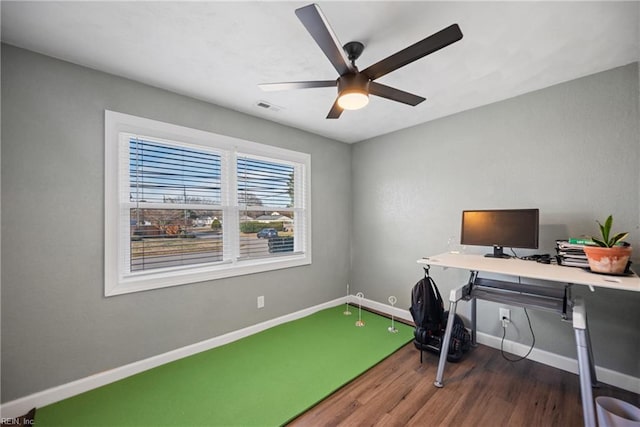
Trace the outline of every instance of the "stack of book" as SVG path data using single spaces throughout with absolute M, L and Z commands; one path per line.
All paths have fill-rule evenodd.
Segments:
M 556 241 L 557 260 L 560 265 L 575 267 L 588 268 L 589 264 L 583 246 L 593 244 L 592 240 L 588 238 L 571 238 L 567 240 L 560 240 Z

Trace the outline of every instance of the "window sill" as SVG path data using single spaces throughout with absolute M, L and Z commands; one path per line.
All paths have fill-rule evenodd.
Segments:
M 312 264 L 310 254 L 282 255 L 276 259 L 271 258 L 244 260 L 233 262 L 225 262 L 196 268 L 190 267 L 186 272 L 184 268 L 168 269 L 164 271 L 156 271 L 133 274 L 127 277 L 118 277 L 114 274 L 111 278 L 107 273 L 105 288 L 106 297 L 188 284 L 270 271 Z

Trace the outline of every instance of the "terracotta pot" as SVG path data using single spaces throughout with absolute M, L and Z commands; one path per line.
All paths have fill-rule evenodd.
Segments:
M 591 270 L 598 273 L 619 274 L 624 273 L 632 251 L 631 246 L 615 246 L 610 248 L 594 246 L 585 246 L 584 251 L 587 256 L 589 264 Z

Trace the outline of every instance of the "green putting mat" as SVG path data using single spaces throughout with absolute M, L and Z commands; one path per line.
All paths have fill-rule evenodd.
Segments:
M 351 308 L 352 316 L 343 316 L 344 305 L 320 311 L 304 318 L 279 325 L 243 339 L 169 363 L 37 410 L 35 421 L 36 427 L 57 426 L 271 426 L 284 424 L 311 407 L 397 350 L 413 338 L 413 328 L 396 322 L 397 333 L 393 334 L 388 331 L 390 319 L 362 310 L 363 327 L 355 327 L 359 309 Z

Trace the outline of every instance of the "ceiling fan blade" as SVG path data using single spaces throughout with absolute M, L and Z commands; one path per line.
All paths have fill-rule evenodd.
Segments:
M 380 84 L 376 82 L 369 82 L 369 92 L 370 94 L 385 98 L 413 106 L 415 106 L 424 101 L 427 98 L 422 97 L 406 92 L 400 90 L 395 88 Z
M 260 84 L 258 85 L 262 90 L 267 91 L 276 91 L 298 89 L 316 88 L 329 87 L 333 87 L 337 86 L 337 80 L 329 80 L 327 81 L 310 81 L 290 82 L 268 83 Z
M 421 58 L 445 47 L 461 39 L 463 35 L 458 25 L 454 24 L 394 54 L 370 66 L 361 72 L 368 76 L 372 80 L 377 79 L 389 73 Z
M 326 118 L 329 119 L 338 119 L 342 113 L 343 112 L 343 108 L 338 105 L 338 101 L 337 98 L 333 105 Z
M 354 66 L 350 63 L 342 46 L 330 27 L 328 22 L 316 4 L 312 4 L 295 10 L 297 16 L 340 75 L 348 73 L 355 72 Z

